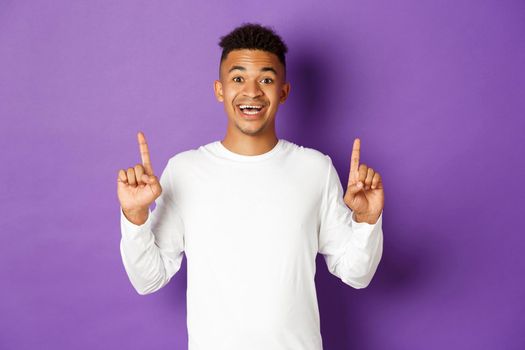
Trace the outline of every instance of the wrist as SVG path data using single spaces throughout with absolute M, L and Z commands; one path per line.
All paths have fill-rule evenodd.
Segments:
M 378 221 L 380 214 L 364 214 L 354 213 L 354 221 L 358 223 L 362 223 L 364 222 L 372 225 L 376 223 Z
M 127 219 L 127 220 L 136 225 L 143 225 L 147 220 L 149 213 L 149 208 L 134 209 L 132 210 L 123 208 L 122 210 L 124 215 Z

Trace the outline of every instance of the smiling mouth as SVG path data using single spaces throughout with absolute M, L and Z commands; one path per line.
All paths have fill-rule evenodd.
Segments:
M 261 104 L 250 104 L 252 105 L 244 104 L 239 104 L 241 105 L 237 105 L 237 107 L 241 113 L 243 115 L 249 117 L 256 117 L 260 115 L 262 111 L 265 107 L 265 105 Z

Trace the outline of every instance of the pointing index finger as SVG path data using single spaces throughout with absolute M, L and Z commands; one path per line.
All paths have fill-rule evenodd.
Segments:
M 351 157 L 350 172 L 349 177 L 349 181 L 348 185 L 356 183 L 359 179 L 359 172 L 358 172 L 360 157 L 360 140 L 361 139 L 357 138 L 354 140 L 353 147 Z
M 142 163 L 145 169 L 146 174 L 148 175 L 152 175 L 154 174 L 153 169 L 151 164 L 149 151 L 145 136 L 142 132 L 139 131 L 137 136 L 138 138 L 139 147 L 141 155 Z

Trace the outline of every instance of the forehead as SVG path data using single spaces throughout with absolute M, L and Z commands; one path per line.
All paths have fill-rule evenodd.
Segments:
M 261 50 L 243 49 L 239 49 L 229 52 L 226 58 L 221 65 L 221 70 L 226 73 L 235 66 L 241 66 L 246 68 L 246 70 L 258 70 L 262 67 L 273 67 L 279 74 L 283 71 L 283 67 L 277 56 L 273 53 Z

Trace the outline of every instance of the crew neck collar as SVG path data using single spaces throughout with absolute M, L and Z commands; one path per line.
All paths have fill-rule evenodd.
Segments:
M 283 139 L 278 139 L 278 141 L 274 147 L 268 151 L 264 153 L 257 155 L 245 155 L 239 154 L 229 150 L 224 146 L 220 140 L 216 141 L 212 143 L 212 151 L 221 157 L 233 160 L 239 161 L 250 162 L 263 160 L 271 157 L 278 153 L 282 150 L 284 146 L 286 141 Z

